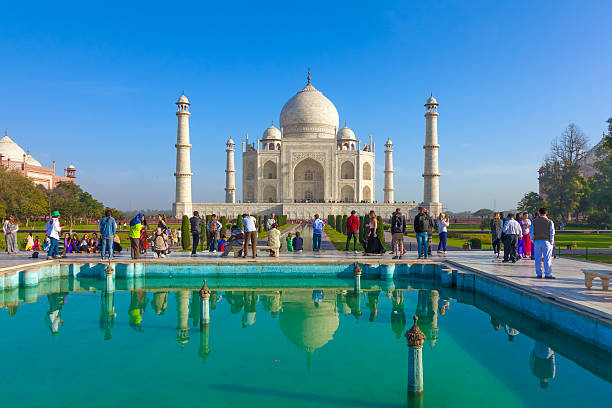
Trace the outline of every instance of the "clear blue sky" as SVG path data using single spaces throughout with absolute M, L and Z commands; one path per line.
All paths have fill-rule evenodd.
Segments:
M 107 204 L 123 209 L 170 208 L 174 198 L 176 123 L 174 103 L 183 89 L 192 103 L 191 132 L 194 201 L 224 201 L 225 142 L 230 135 L 239 145 L 245 133 L 259 137 L 273 119 L 276 124 L 283 104 L 304 86 L 307 67 L 312 67 L 313 84 L 335 103 L 340 115 L 363 141 L 372 133 L 377 143 L 376 197 L 382 199 L 384 156 L 382 146 L 388 136 L 395 142 L 396 200 L 422 200 L 423 182 L 424 103 L 431 90 L 439 103 L 441 200 L 453 211 L 486 207 L 511 208 L 526 191 L 537 190 L 537 170 L 552 141 L 571 121 L 579 125 L 594 144 L 599 139 L 612 110 L 612 1 L 548 1 L 316 2 L 227 2 L 222 5 L 197 2 L 95 2 L 92 3 L 6 2 L 1 6 L 0 63 L 0 128 L 9 128 L 9 135 L 46 166 L 55 158 L 60 169 L 73 162 L 78 170 L 78 183 Z

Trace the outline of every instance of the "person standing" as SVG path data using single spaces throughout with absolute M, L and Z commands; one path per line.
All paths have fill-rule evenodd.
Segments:
M 539 212 L 539 216 L 532 221 L 530 229 L 530 239 L 534 242 L 535 262 L 535 266 L 537 278 L 542 278 L 542 263 L 544 263 L 544 273 L 546 279 L 556 279 L 552 275 L 552 258 L 554 246 L 554 237 L 555 233 L 554 224 L 547 216 L 548 210 L 545 208 L 540 208 Z
M 265 227 L 266 231 L 270 231 L 277 222 L 276 222 L 277 220 L 275 218 L 275 214 L 276 213 L 272 212 L 266 222 L 266 223 Z
M 359 218 L 355 215 L 356 211 L 352 209 L 351 214 L 347 219 L 346 222 L 347 238 L 345 251 L 349 251 L 349 245 L 352 236 L 353 240 L 354 247 L 353 251 L 356 251 L 356 244 L 358 240 L 358 233 L 360 225 Z
M 222 227 L 221 223 L 217 219 L 216 214 L 212 214 L 211 219 L 207 222 L 208 240 L 208 246 L 209 252 L 213 253 L 217 253 L 217 244 L 220 238 L 220 231 Z
M 58 245 L 61 232 L 61 227 L 59 221 L 60 214 L 57 210 L 52 212 L 52 218 L 45 224 L 46 235 L 49 239 L 50 243 L 47 254 L 47 257 L 58 258 L 59 256 L 59 249 Z
M 288 252 L 293 252 L 293 242 L 292 233 L 288 233 L 286 237 L 286 241 L 287 249 Z
M 5 241 L 5 249 L 8 253 L 8 233 L 9 229 L 8 227 L 10 222 L 8 217 L 4 219 L 3 224 L 3 230 Z
M 522 236 L 522 230 L 520 225 L 514 218 L 513 214 L 509 213 L 507 216 L 508 220 L 502 230 L 504 234 L 505 239 L 504 246 L 504 257 L 503 262 L 506 263 L 510 261 L 515 264 L 518 259 L 518 241 L 520 236 Z
M 442 253 L 446 255 L 447 253 L 447 229 L 449 225 L 449 219 L 444 213 L 440 213 L 438 221 L 438 225 L 439 243 L 437 253 Z
M 139 212 L 130 222 L 129 232 L 128 236 L 129 236 L 131 251 L 131 259 L 138 259 L 140 255 L 140 239 L 142 227 L 142 218 L 145 215 Z
M 252 257 L 256 259 L 257 253 L 257 235 L 256 222 L 255 218 L 247 214 L 243 214 L 242 219 L 244 234 L 244 240 L 243 259 L 248 255 L 248 247 L 250 241 L 252 250 Z
M 271 247 L 270 252 L 270 257 L 279 257 L 280 248 L 281 244 L 280 235 L 281 235 L 277 224 L 273 224 L 269 232 L 268 238 L 268 245 Z
M 394 255 L 392 259 L 400 259 L 404 253 L 404 237 L 406 230 L 406 221 L 405 217 L 401 212 L 401 208 L 396 208 L 396 209 L 391 218 L 391 225 L 392 243 L 393 251 Z
M 369 229 L 366 243 L 364 247 L 365 251 L 364 255 L 374 254 L 379 255 L 384 254 L 385 250 L 379 238 L 377 233 L 378 229 L 378 221 L 375 212 L 371 209 L 369 216 L 368 229 Z
M 298 253 L 302 253 L 303 251 L 303 239 L 300 235 L 300 231 L 296 231 L 295 236 L 293 239 L 293 247 L 294 251 Z
M 529 233 L 531 225 L 531 221 L 527 212 L 523 212 L 522 221 L 521 225 L 523 233 L 523 238 L 522 236 L 523 241 L 524 253 L 524 258 L 531 257 L 531 241 Z
M 500 253 L 501 249 L 501 232 L 503 228 L 503 222 L 500 217 L 500 213 L 496 212 L 493 218 L 490 223 L 490 229 L 492 241 L 492 245 L 494 253 L 494 258 L 499 258 Z
M 196 258 L 197 254 L 197 248 L 199 244 L 202 231 L 202 226 L 203 222 L 200 216 L 198 211 L 193 211 L 193 215 L 190 219 L 190 228 L 192 236 L 192 251 L 191 256 Z
M 414 220 L 414 230 L 416 234 L 418 254 L 418 258 L 421 259 L 421 258 L 426 259 L 428 255 L 427 248 L 428 233 L 431 232 L 431 224 L 427 215 L 423 207 L 418 207 L 418 213 Z
M 437 226 L 437 225 L 434 219 L 429 212 L 430 211 L 426 208 L 425 207 L 424 211 L 427 217 L 427 219 L 430 225 L 428 230 L 427 237 L 427 246 L 428 254 L 431 255 L 432 251 L 432 245 L 433 231 Z
M 315 214 L 314 219 L 312 223 L 313 235 L 313 252 L 319 252 L 320 248 L 323 230 L 325 223 L 320 219 L 318 214 Z
M 113 258 L 114 249 L 113 246 L 115 233 L 116 235 L 117 225 L 115 219 L 113 218 L 111 210 L 106 210 L 105 215 L 101 220 L 99 226 L 100 237 L 102 242 L 101 245 L 101 259 L 105 258 L 106 251 L 108 250 L 109 254 L 109 259 Z
M 7 252 L 11 255 L 16 255 L 19 251 L 17 237 L 17 232 L 19 229 L 19 223 L 15 216 L 10 216 L 5 237 L 7 246 Z

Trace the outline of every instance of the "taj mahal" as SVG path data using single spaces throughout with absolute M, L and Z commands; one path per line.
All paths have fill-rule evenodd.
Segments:
M 242 159 L 242 198 L 237 200 L 235 157 L 236 143 L 230 138 L 226 144 L 226 168 L 225 203 L 202 203 L 192 202 L 191 184 L 192 180 L 190 153 L 191 148 L 189 132 L 190 102 L 183 93 L 176 103 L 178 119 L 176 169 L 176 196 L 172 211 L 176 217 L 189 216 L 196 210 L 203 214 L 214 213 L 232 218 L 244 213 L 259 215 L 274 213 L 288 215 L 289 219 L 311 219 L 315 213 L 325 217 L 329 214 L 348 214 L 352 209 L 363 215 L 372 210 L 387 219 L 398 206 L 406 215 L 414 215 L 418 204 L 428 208 L 432 214 L 441 213 L 443 206 L 439 201 L 438 140 L 437 131 L 438 103 L 432 95 L 425 102 L 426 117 L 424 173 L 424 194 L 422 202 L 396 203 L 394 197 L 393 142 L 388 138 L 385 143 L 384 198 L 382 203 L 374 202 L 375 186 L 375 156 L 376 146 L 371 135 L 363 143 L 347 125 L 340 127 L 338 111 L 332 102 L 313 86 L 309 71 L 306 86 L 295 94 L 281 109 L 278 129 L 273 123 L 254 142 L 246 135 L 241 147 Z

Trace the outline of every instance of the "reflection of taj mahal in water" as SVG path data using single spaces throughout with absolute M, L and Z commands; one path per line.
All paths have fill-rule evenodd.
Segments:
M 390 216 L 397 206 L 407 214 L 413 213 L 417 203 L 395 203 L 394 195 L 393 144 L 389 138 L 384 145 L 385 158 L 384 203 L 375 203 L 375 144 L 371 136 L 363 143 L 346 124 L 340 128 L 338 112 L 334 104 L 312 85 L 309 72 L 306 86 L 288 101 L 281 110 L 278 128 L 271 124 L 263 133 L 261 139 L 249 141 L 248 133 L 241 147 L 242 159 L 242 204 L 237 204 L 235 177 L 235 142 L 230 138 L 226 144 L 226 171 L 225 203 L 192 203 L 189 126 L 190 104 L 184 94 L 178 99 L 178 119 L 176 173 L 176 198 L 173 208 L 175 216 L 190 215 L 193 210 L 233 217 L 241 213 L 261 214 L 273 211 L 287 215 L 291 218 L 309 218 L 316 214 L 347 213 L 356 208 L 360 214 L 374 209 L 384 217 Z M 431 96 L 426 103 L 426 126 L 423 204 L 435 215 L 442 210 L 439 195 L 437 112 L 438 102 Z

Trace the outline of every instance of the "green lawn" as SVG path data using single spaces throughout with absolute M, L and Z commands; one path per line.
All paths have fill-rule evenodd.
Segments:
M 325 232 L 335 246 L 337 250 L 341 251 L 345 251 L 347 235 L 337 231 L 333 228 L 327 225 L 323 228 Z M 360 242 L 357 242 L 357 251 L 363 252 L 364 248 Z M 352 248 L 353 243 L 351 242 L 349 248 Z
M 597 262 L 612 264 L 612 254 L 589 254 L 588 259 L 588 261 L 592 261 Z M 586 259 L 585 255 L 563 255 L 561 256 L 577 259 L 587 260 Z

